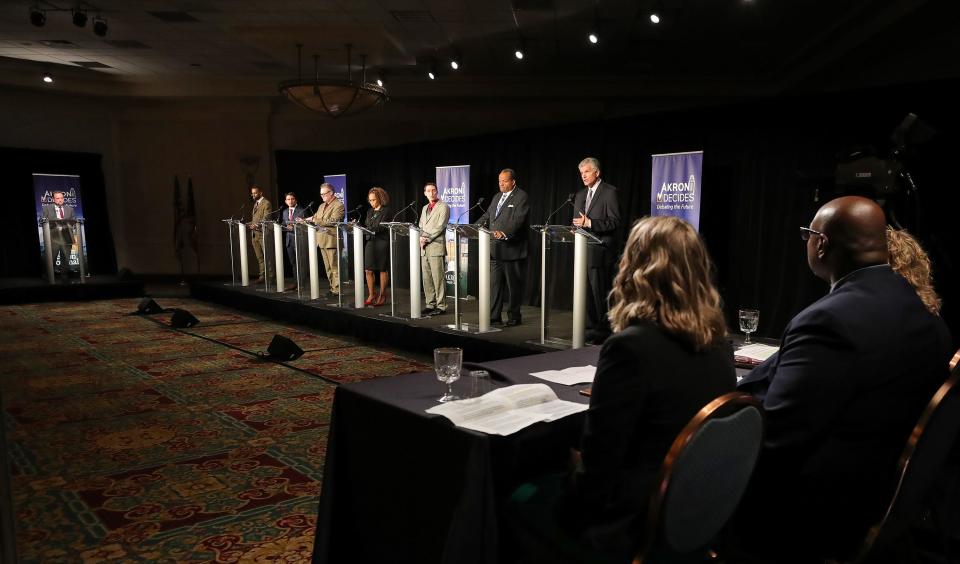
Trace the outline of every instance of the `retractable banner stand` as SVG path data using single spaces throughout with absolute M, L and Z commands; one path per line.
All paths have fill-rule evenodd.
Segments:
M 701 179 L 702 171 L 703 151 L 652 155 L 651 210 L 651 216 L 674 216 L 685 220 L 699 230 L 702 186 Z
M 470 222 L 469 214 L 465 213 L 470 206 L 470 165 L 459 165 L 455 166 L 436 166 L 436 175 L 440 199 L 448 204 L 450 211 L 450 223 L 466 224 Z M 456 241 L 456 234 L 451 230 L 446 231 L 446 271 L 445 275 L 447 295 L 454 295 L 454 285 L 455 268 L 453 262 L 459 256 L 460 264 L 460 296 L 467 296 L 468 264 L 468 241 L 465 237 L 461 242 L 459 252 L 455 251 Z
M 341 221 L 347 222 L 347 211 L 349 210 L 347 198 L 346 185 L 346 174 L 338 174 L 334 175 L 324 175 L 324 182 L 333 186 L 335 196 L 344 204 L 345 216 Z M 340 265 L 339 263 L 340 272 L 351 272 L 350 265 L 350 259 L 351 255 L 348 251 L 348 242 L 344 236 L 340 241 Z
M 36 207 L 36 214 L 38 229 L 38 235 L 42 256 L 46 251 L 44 244 L 43 231 L 40 221 L 43 206 L 54 203 L 53 192 L 64 192 L 64 207 L 73 208 L 73 218 L 84 218 L 81 198 L 80 177 L 75 175 L 62 175 L 34 173 L 33 179 Z M 69 270 L 79 273 L 80 267 L 79 262 L 80 252 L 79 246 L 81 238 L 79 233 L 74 233 L 74 243 L 70 249 Z M 59 259 L 55 266 L 59 267 Z

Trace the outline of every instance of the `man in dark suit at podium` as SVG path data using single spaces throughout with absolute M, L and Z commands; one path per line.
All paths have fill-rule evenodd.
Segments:
M 70 253 L 74 240 L 73 230 L 70 226 L 59 223 L 51 223 L 50 229 L 51 235 L 51 248 L 46 251 L 53 253 L 54 267 L 57 273 L 65 280 L 69 275 L 70 267 L 69 263 Z M 74 208 L 65 205 L 65 196 L 63 191 L 57 191 L 52 194 L 53 204 L 44 204 L 41 209 L 41 217 L 47 221 L 70 220 L 75 219 Z M 58 256 L 60 261 L 59 267 L 57 263 Z
M 578 166 L 584 188 L 575 195 L 573 225 L 584 229 L 600 239 L 602 244 L 588 245 L 587 341 L 598 344 L 606 339 L 611 333 L 610 325 L 607 317 L 607 297 L 610 291 L 613 277 L 613 265 L 617 257 L 617 243 L 616 238 L 621 221 L 617 192 L 615 187 L 601 179 L 600 162 L 595 158 L 589 157 L 582 160 Z
M 291 267 L 294 279 L 297 280 L 297 284 L 290 284 L 284 289 L 289 290 L 293 290 L 300 281 L 300 276 L 297 268 L 296 241 L 294 230 L 298 219 L 302 221 L 305 216 L 305 209 L 297 204 L 297 200 L 296 195 L 292 192 L 285 193 L 285 201 L 286 207 L 281 214 L 281 220 L 284 231 L 284 243 L 288 260 Z M 300 257 L 301 262 L 307 260 L 307 257 Z
M 499 192 L 492 199 L 490 206 L 476 223 L 481 224 L 486 223 L 494 238 L 491 242 L 491 324 L 500 324 L 504 298 L 504 288 L 509 294 L 509 301 L 506 326 L 515 326 L 521 323 L 521 307 L 527 255 L 528 214 L 529 210 L 527 193 L 516 187 L 515 171 L 508 168 L 502 170 L 498 177 Z

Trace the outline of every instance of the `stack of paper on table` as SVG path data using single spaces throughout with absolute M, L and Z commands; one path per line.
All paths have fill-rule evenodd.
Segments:
M 740 365 L 755 366 L 759 364 L 771 356 L 778 351 L 778 347 L 759 343 L 753 343 L 744 346 L 734 351 L 734 358 L 736 363 Z
M 587 409 L 589 405 L 560 400 L 552 389 L 544 384 L 522 384 L 500 388 L 477 398 L 449 402 L 426 409 L 427 413 L 445 416 L 457 426 L 490 434 L 509 435 L 540 421 L 549 422 Z
M 596 370 L 596 366 L 591 365 L 586 366 L 570 367 L 560 370 L 550 370 L 530 373 L 532 376 L 552 382 L 564 385 L 573 385 L 593 382 Z

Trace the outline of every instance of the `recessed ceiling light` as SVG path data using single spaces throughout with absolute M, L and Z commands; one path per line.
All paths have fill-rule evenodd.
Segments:
M 49 84 L 54 82 L 54 81 L 53 77 L 49 74 L 44 74 L 42 78 L 43 82 Z
M 427 75 L 431 80 L 435 80 L 436 77 L 433 71 L 428 71 Z
M 649 18 L 652 24 L 659 24 L 661 20 L 659 15 L 655 12 L 650 14 Z
M 383 79 L 379 78 L 376 80 L 377 85 L 382 88 L 384 85 Z
M 588 39 L 591 44 L 597 44 L 598 42 L 598 37 L 595 33 L 591 33 L 588 35 Z

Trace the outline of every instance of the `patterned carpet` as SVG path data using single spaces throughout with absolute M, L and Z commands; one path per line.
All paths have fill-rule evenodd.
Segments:
M 129 316 L 139 301 L 129 299 L 71 304 L 63 303 L 0 307 L 0 386 L 19 556 L 23 562 L 308 562 L 311 554 L 331 404 L 336 384 L 429 369 L 423 362 L 194 301 L 161 299 L 161 306 L 186 308 L 202 322 L 192 329 L 170 330 L 169 315 Z M 284 365 L 263 361 L 251 353 L 265 350 L 274 334 L 288 336 L 307 352 L 301 358 Z

